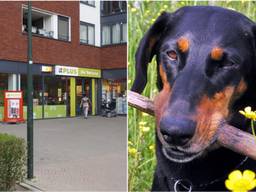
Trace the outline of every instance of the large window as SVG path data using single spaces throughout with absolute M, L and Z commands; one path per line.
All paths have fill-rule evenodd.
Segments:
M 113 25 L 112 26 L 112 43 L 115 44 L 120 43 L 121 37 L 121 35 L 120 37 L 121 33 L 120 24 L 118 23 Z
M 127 42 L 127 23 L 123 23 L 122 26 L 122 42 Z
M 106 45 L 115 44 L 123 43 L 127 41 L 127 24 L 125 23 L 116 23 L 114 24 L 108 25 L 104 25 L 102 28 L 102 45 Z
M 102 29 L 102 45 L 106 45 L 111 44 L 111 30 L 110 26 L 106 25 L 107 26 L 103 26 Z
M 95 6 L 95 1 L 89 1 L 81 0 L 80 2 L 87 5 L 91 6 Z
M 61 16 L 58 16 L 58 39 L 68 41 L 69 39 L 69 18 Z
M 101 14 L 104 15 L 109 15 L 118 13 L 122 12 L 126 12 L 126 8 L 127 6 L 126 1 L 102 1 L 101 8 Z
M 55 33 L 54 35 L 53 19 L 53 15 L 46 12 L 36 10 L 32 10 L 32 33 L 40 35 L 45 37 L 54 38 Z M 26 7 L 23 7 L 23 17 L 22 30 L 23 32 L 27 32 L 28 29 L 27 22 L 28 11 Z
M 61 16 L 45 10 L 39 10 L 35 8 L 32 8 L 32 14 L 31 12 L 32 18 L 32 28 L 31 28 L 33 35 L 37 35 L 38 36 L 51 38 L 63 40 L 68 41 L 70 41 L 70 21 L 69 17 Z M 22 15 L 23 13 L 22 22 L 22 32 L 27 32 L 28 30 L 28 26 L 27 22 L 28 16 L 28 9 L 26 5 L 22 5 Z
M 95 28 L 93 24 L 83 23 L 85 22 L 80 22 L 80 42 L 83 43 L 93 45 L 95 44 Z

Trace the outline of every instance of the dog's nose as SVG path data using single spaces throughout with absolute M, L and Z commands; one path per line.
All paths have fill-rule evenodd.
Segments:
M 160 121 L 160 131 L 163 136 L 164 139 L 168 144 L 178 146 L 182 146 L 189 142 L 190 140 L 193 136 L 195 131 L 196 123 L 193 121 L 189 119 L 182 118 L 173 118 L 169 116 L 164 116 Z

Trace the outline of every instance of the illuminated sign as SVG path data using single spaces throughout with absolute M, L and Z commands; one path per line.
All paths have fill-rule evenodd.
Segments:
M 55 69 L 55 75 L 72 76 L 86 77 L 99 78 L 101 77 L 101 70 L 97 69 L 83 68 L 72 67 L 64 66 L 56 66 Z
M 83 77 L 89 77 L 100 78 L 101 76 L 101 71 L 98 69 L 81 68 L 80 68 L 78 70 L 78 76 Z
M 78 76 L 78 68 L 76 67 L 60 66 L 56 66 L 55 69 L 55 75 L 71 76 Z
M 42 66 L 41 71 L 44 72 L 52 72 L 52 67 L 50 66 Z

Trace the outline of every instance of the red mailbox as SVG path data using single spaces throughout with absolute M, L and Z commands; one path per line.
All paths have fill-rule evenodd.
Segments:
M 4 116 L 3 121 L 6 122 L 15 123 L 20 122 L 24 122 L 23 113 L 23 98 L 22 91 L 4 91 Z

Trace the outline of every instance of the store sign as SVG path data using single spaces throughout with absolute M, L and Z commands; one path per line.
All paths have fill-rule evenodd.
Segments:
M 44 72 L 52 72 L 52 67 L 50 66 L 42 66 L 41 71 Z
M 101 70 L 97 69 L 81 68 L 74 67 L 60 66 L 56 66 L 55 69 L 55 75 L 73 76 L 85 77 L 100 78 L 101 76 Z
M 79 68 L 78 71 L 78 76 L 83 77 L 89 77 L 100 78 L 101 76 L 101 71 L 97 69 L 80 68 Z
M 59 75 L 70 76 L 78 76 L 78 68 L 76 67 L 60 66 L 56 66 L 55 69 L 55 75 Z
M 18 99 L 22 98 L 22 93 L 20 92 L 5 92 L 5 98 L 8 99 L 13 98 L 14 99 Z

